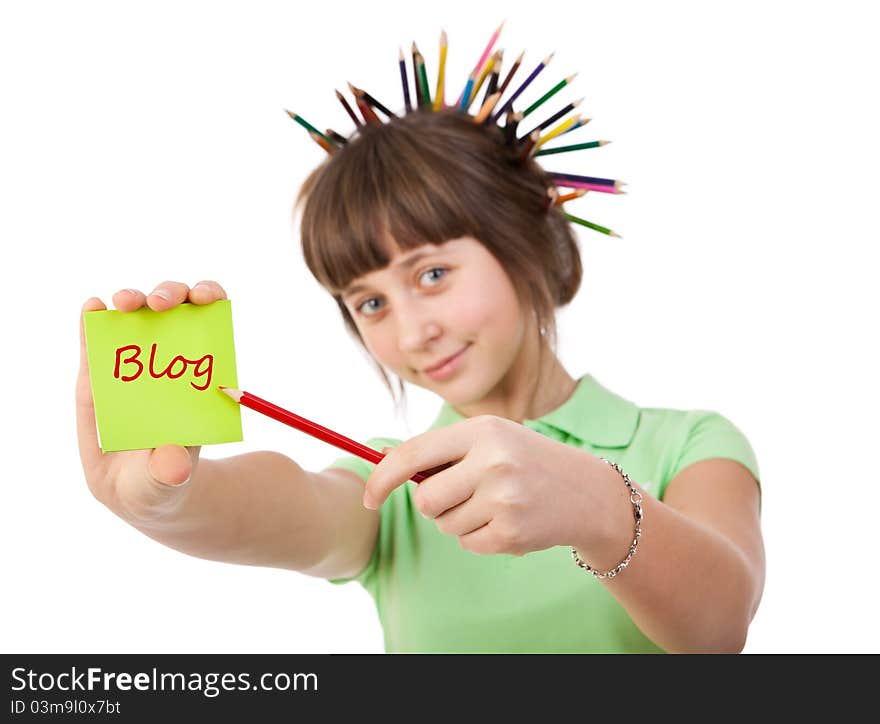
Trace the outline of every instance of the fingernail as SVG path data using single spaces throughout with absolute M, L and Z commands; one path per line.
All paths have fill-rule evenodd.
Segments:
M 365 508 L 372 509 L 374 508 L 372 499 L 365 495 L 363 498 L 363 504 Z
M 170 296 L 166 290 L 160 288 L 155 290 L 151 294 L 151 296 L 157 296 L 161 298 L 166 301 L 170 301 Z
M 197 289 L 203 290 L 207 292 L 210 292 L 211 290 L 210 286 L 206 284 L 202 283 L 198 283 L 193 287 L 193 291 Z

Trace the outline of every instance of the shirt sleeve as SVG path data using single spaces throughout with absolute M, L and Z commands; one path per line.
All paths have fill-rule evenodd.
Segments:
M 376 573 L 380 556 L 380 548 L 381 532 L 378 536 L 370 559 L 363 570 L 354 576 L 349 577 L 326 579 L 333 584 L 341 584 L 356 581 L 367 587 L 370 580 Z M 369 477 L 376 465 L 356 456 L 341 456 L 323 469 L 340 468 L 349 471 L 357 475 L 365 482 Z M 388 438 L 377 437 L 367 440 L 363 444 L 379 452 L 385 447 L 394 447 L 400 444 L 400 440 Z M 381 523 L 381 507 L 380 509 L 380 527 Z
M 697 461 L 713 458 L 727 458 L 737 461 L 753 474 L 761 493 L 760 473 L 756 455 L 749 441 L 741 430 L 727 418 L 717 412 L 699 410 L 688 413 L 686 420 L 684 441 L 670 475 L 664 480 L 658 493 L 658 499 L 662 500 L 667 486 L 677 473 Z

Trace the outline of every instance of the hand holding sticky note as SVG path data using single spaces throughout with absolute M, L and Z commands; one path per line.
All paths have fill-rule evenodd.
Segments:
M 207 305 L 183 303 L 167 311 L 157 312 L 145 307 L 133 312 L 96 311 L 83 314 L 90 377 L 99 436 L 103 452 L 149 448 L 170 444 L 187 446 L 242 441 L 240 407 L 218 389 L 218 385 L 237 386 L 230 300 L 219 300 Z

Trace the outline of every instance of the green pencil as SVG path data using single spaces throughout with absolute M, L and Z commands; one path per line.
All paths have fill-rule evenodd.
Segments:
M 611 142 L 603 139 L 599 141 L 595 141 L 569 145 L 548 149 L 543 149 L 537 152 L 534 156 L 548 155 L 576 150 L 593 148 L 603 146 Z
M 572 81 L 576 77 L 577 72 L 561 81 L 537 101 L 527 108 L 523 113 L 523 117 L 526 117 L 543 103 Z
M 611 230 L 567 213 L 563 213 L 563 216 L 570 221 L 574 222 L 613 237 L 623 238 Z

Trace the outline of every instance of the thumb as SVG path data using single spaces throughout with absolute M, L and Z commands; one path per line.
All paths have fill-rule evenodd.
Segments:
M 193 461 L 188 451 L 185 447 L 177 445 L 163 445 L 152 450 L 148 462 L 147 469 L 150 476 L 153 480 L 161 485 L 176 487 L 182 486 L 190 480 L 193 470 Z

